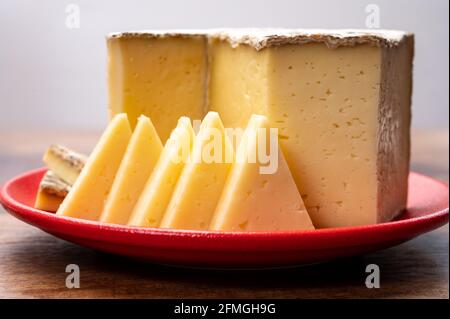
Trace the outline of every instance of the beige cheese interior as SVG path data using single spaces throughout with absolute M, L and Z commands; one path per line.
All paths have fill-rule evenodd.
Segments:
M 292 173 L 314 223 L 318 227 L 330 227 L 377 223 L 377 140 L 381 55 L 381 49 L 366 45 L 355 47 L 340 47 L 336 49 L 329 49 L 323 44 L 309 44 L 304 46 L 287 46 L 273 49 L 270 62 L 269 89 L 269 107 L 268 114 L 273 126 L 280 128 L 280 141 Z
M 366 45 L 329 49 L 324 44 L 290 45 L 266 49 L 260 54 L 248 46 L 231 47 L 225 42 L 213 45 L 209 99 L 211 109 L 220 112 L 226 126 L 242 126 L 248 119 L 249 114 L 256 113 L 267 115 L 273 127 L 279 128 L 280 142 L 294 178 L 316 227 L 324 227 L 376 223 L 377 216 L 377 141 L 381 56 L 381 48 Z M 229 100 L 240 101 L 246 108 L 241 111 L 229 105 Z M 250 65 L 257 65 L 260 72 L 251 72 Z M 217 73 L 226 69 L 225 76 Z M 243 79 L 246 84 L 240 84 L 239 79 Z
M 165 142 L 181 116 L 188 116 L 194 119 L 202 119 L 204 114 L 207 58 L 206 53 L 206 40 L 202 37 L 193 36 L 189 37 L 162 38 L 142 37 L 109 38 L 108 43 L 109 59 L 108 63 L 109 101 L 110 117 L 118 113 L 127 112 L 131 125 L 133 129 L 140 114 L 148 115 L 152 120 L 163 142 Z
M 124 111 L 128 113 L 132 122 L 141 112 L 151 117 L 164 142 L 180 115 L 189 116 L 193 119 L 201 119 L 206 110 L 218 111 L 226 127 L 245 127 L 251 114 L 267 115 L 272 127 L 279 128 L 280 143 L 305 204 L 316 228 L 369 224 L 389 220 L 406 205 L 407 180 L 409 157 L 409 141 L 412 43 L 402 42 L 399 48 L 382 48 L 365 44 L 348 47 L 329 48 L 323 43 L 278 46 L 257 51 L 252 46 L 240 45 L 234 48 L 226 41 L 210 38 L 208 46 L 197 38 L 155 38 L 110 39 L 110 113 Z M 181 59 L 180 55 L 189 56 L 193 59 Z
M 232 48 L 228 42 L 223 41 L 211 40 L 209 48 L 210 52 L 209 61 L 210 76 L 209 78 L 208 105 L 211 110 L 219 113 L 226 128 L 227 127 L 236 127 L 245 128 L 249 119 L 252 114 L 266 114 L 268 102 L 268 65 L 269 51 L 265 50 L 259 52 L 248 46 L 241 46 L 237 49 Z

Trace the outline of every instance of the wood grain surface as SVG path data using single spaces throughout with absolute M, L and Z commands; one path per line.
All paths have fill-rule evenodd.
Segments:
M 13 218 L 0 208 L 0 298 L 448 298 L 449 250 L 449 232 L 448 225 L 403 244 L 377 253 L 322 264 L 279 270 L 224 271 L 187 269 L 142 263 L 80 247 L 56 238 Z M 95 132 L 90 133 L 50 132 L 0 132 L 0 183 L 24 171 L 42 166 L 41 157 L 44 150 L 50 143 L 60 143 L 86 153 L 92 148 L 99 134 Z M 412 170 L 430 175 L 448 183 L 448 161 L 449 131 L 422 131 L 413 133 Z M 381 271 L 381 289 L 369 289 L 365 287 L 365 266 L 372 263 L 377 264 Z M 65 269 L 68 264 L 79 264 L 81 275 L 81 288 L 68 290 L 65 285 L 66 275 Z

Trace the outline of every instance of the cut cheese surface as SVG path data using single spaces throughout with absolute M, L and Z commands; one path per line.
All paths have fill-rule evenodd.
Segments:
M 99 221 L 118 224 L 126 224 L 150 174 L 151 174 L 156 163 L 162 151 L 162 143 L 151 121 L 148 117 L 141 115 L 139 119 L 121 163 Z
M 258 152 L 257 148 L 263 146 L 257 143 L 260 134 L 265 134 L 267 143 L 269 143 L 269 122 L 265 116 L 253 115 L 250 120 L 236 154 L 236 158 L 242 160 L 236 161 L 233 165 L 223 191 L 210 226 L 210 230 L 231 231 L 266 231 L 289 230 L 310 230 L 314 228 L 281 150 L 277 147 L 277 153 L 278 167 L 273 174 L 262 174 L 260 169 L 263 164 L 260 160 L 253 161 L 245 160 L 254 157 Z M 271 149 L 266 146 L 266 150 Z
M 138 117 L 143 114 L 151 118 L 163 142 L 167 140 L 179 117 L 184 116 L 199 120 L 204 116 L 207 56 L 206 51 L 206 39 L 200 36 L 193 35 L 183 37 L 175 36 L 157 37 L 133 36 L 113 37 L 108 39 L 108 52 L 109 110 L 111 116 L 123 112 L 127 112 L 132 127 L 134 127 Z
M 181 172 L 189 156 L 194 138 L 194 132 L 189 118 L 185 117 L 181 117 L 176 128 L 172 132 L 164 147 L 161 155 L 136 204 L 132 214 L 128 222 L 128 225 L 150 227 L 158 227 L 165 212 Z
M 229 100 L 245 101 L 246 109 L 267 116 L 271 126 L 279 129 L 280 144 L 295 181 L 315 226 L 319 228 L 373 224 L 390 220 L 406 206 L 407 180 L 409 165 L 409 142 L 412 48 L 412 38 L 405 37 L 396 47 L 383 47 L 366 44 L 331 48 L 322 43 L 288 44 L 265 48 L 250 56 L 248 51 L 253 48 L 243 44 L 231 47 L 227 41 L 214 40 L 210 67 L 209 104 L 211 109 L 220 113 L 226 127 L 242 126 L 246 119 L 236 113 L 237 108 L 229 107 Z M 266 96 L 262 99 L 259 91 L 248 89 L 255 83 L 264 88 Z M 223 70 L 237 78 L 235 82 L 221 74 L 214 74 L 215 70 Z M 261 72 L 251 72 L 241 65 L 260 65 Z M 250 77 L 253 81 L 239 81 Z M 249 111 L 240 113 L 248 116 Z
M 191 229 L 204 230 L 208 228 L 215 209 L 234 158 L 232 146 L 226 134 L 221 120 L 219 116 L 216 112 L 209 112 L 205 117 L 201 124 L 199 132 L 194 140 L 191 155 L 182 172 L 167 208 L 166 212 L 161 222 L 160 227 L 166 228 Z
M 268 97 L 267 82 L 267 62 L 268 56 L 267 51 L 258 52 L 249 46 L 241 46 L 238 50 L 233 48 L 225 41 L 210 40 L 210 62 L 209 101 L 208 101 L 210 109 L 219 113 L 224 123 L 225 127 L 236 128 L 234 127 L 245 128 L 251 115 L 254 114 L 266 114 Z
M 34 207 L 38 209 L 50 212 L 56 212 L 63 201 L 65 197 L 61 197 L 54 194 L 51 194 L 41 190 L 39 190 L 36 196 L 35 204 Z
M 102 212 L 105 201 L 109 193 L 116 174 L 125 152 L 131 136 L 131 130 L 126 114 L 118 114 L 112 119 L 87 161 L 84 167 L 72 188 L 58 209 L 57 214 L 60 215 L 92 220 L 98 220 Z

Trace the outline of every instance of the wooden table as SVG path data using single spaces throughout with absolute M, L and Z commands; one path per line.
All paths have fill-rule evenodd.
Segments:
M 393 248 L 367 255 L 319 265 L 280 270 L 238 271 L 213 271 L 184 269 L 141 263 L 83 248 L 56 238 L 11 217 L 0 208 L 0 298 L 197 298 L 360 298 L 448 298 L 449 250 L 449 230 L 447 226 Z M 61 143 L 81 151 L 88 152 L 95 142 L 98 133 L 27 132 L 15 133 L 0 132 L 0 183 L 23 171 L 42 166 L 40 159 L 43 151 L 49 143 Z M 412 169 L 435 177 L 448 182 L 449 172 L 448 141 L 449 131 L 429 132 L 425 131 L 413 133 Z M 372 263 L 379 265 L 381 272 L 381 289 L 367 289 L 365 285 L 365 266 Z M 81 289 L 69 289 L 65 287 L 66 265 L 74 263 L 78 264 L 81 272 Z

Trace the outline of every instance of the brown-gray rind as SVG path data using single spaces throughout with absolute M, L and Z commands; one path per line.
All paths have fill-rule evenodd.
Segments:
M 414 39 L 413 35 L 407 35 L 396 48 L 383 48 L 382 53 L 381 82 L 379 108 L 378 147 L 377 170 L 378 188 L 378 222 L 385 222 L 393 219 L 405 208 L 407 203 L 410 148 L 411 107 L 412 85 L 412 77 L 414 50 Z
M 70 190 L 71 186 L 67 183 L 55 175 L 52 171 L 48 170 L 42 179 L 40 184 L 39 187 L 40 190 L 48 194 L 63 198 L 67 195 Z
M 382 47 L 394 47 L 399 45 L 404 38 L 412 35 L 403 31 L 387 30 L 373 30 L 369 29 L 365 30 L 353 29 L 332 30 L 318 29 L 211 29 L 209 30 L 149 30 L 112 33 L 107 36 L 108 39 L 123 38 L 134 38 L 138 37 L 149 38 L 180 37 L 203 37 L 211 39 L 217 39 L 229 42 L 231 46 L 248 45 L 254 47 L 257 51 L 267 48 L 288 45 L 300 45 L 310 43 L 323 43 L 329 47 L 334 48 L 342 46 L 353 46 L 361 44 L 367 44 Z
M 86 161 L 86 157 L 83 155 L 73 151 L 63 146 L 59 145 L 51 145 L 48 149 L 46 154 L 44 157 L 44 163 L 46 158 L 46 157 L 51 154 L 52 155 L 58 158 L 59 158 L 70 166 L 77 170 L 78 172 L 82 172 L 81 171 L 84 166 Z

